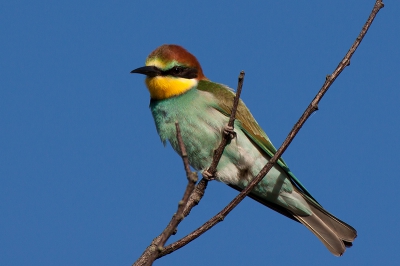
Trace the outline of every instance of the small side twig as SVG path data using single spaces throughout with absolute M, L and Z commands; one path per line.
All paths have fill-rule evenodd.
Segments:
M 350 59 L 366 34 L 373 21 L 380 9 L 384 7 L 382 0 L 377 0 L 370 15 L 357 38 L 343 59 L 332 74 L 328 75 L 322 87 L 288 135 L 287 137 L 275 154 L 263 168 L 255 178 L 250 182 L 248 186 L 239 193 L 225 208 L 200 227 L 188 235 L 166 247 L 159 255 L 159 258 L 168 254 L 180 248 L 189 243 L 198 237 L 224 219 L 246 196 L 263 178 L 270 170 L 285 151 L 306 121 L 318 108 L 318 104 L 331 85 L 344 69 L 346 67 L 350 64 Z
M 181 153 L 181 155 L 185 170 L 188 181 L 188 183 L 181 201 L 179 201 L 177 212 L 173 216 L 171 220 L 167 226 L 161 234 L 153 240 L 149 247 L 145 250 L 140 258 L 133 264 L 134 266 L 145 265 L 151 265 L 158 256 L 158 255 L 163 249 L 166 242 L 170 236 L 176 233 L 177 227 L 184 218 L 184 210 L 189 198 L 193 191 L 196 183 L 198 179 L 197 173 L 191 171 L 185 147 L 182 138 L 179 123 L 175 122 L 177 138 Z
M 203 177 L 197 185 L 195 189 L 189 199 L 184 211 L 184 215 L 187 216 L 190 212 L 193 207 L 196 206 L 203 196 L 206 188 L 208 184 L 208 180 Z M 234 123 L 242 89 L 244 80 L 245 72 L 241 71 L 238 77 L 238 83 L 235 97 L 234 97 L 232 109 L 230 117 L 227 126 L 234 128 Z M 213 176 L 214 176 L 216 172 L 217 166 L 222 156 L 224 150 L 230 139 L 230 135 L 224 135 L 218 147 L 214 152 L 213 159 L 211 164 L 207 171 Z
M 175 233 L 177 226 L 190 212 L 193 207 L 196 206 L 203 196 L 208 183 L 208 181 L 204 178 L 195 186 L 198 178 L 197 173 L 191 172 L 185 146 L 182 139 L 179 123 L 177 121 L 176 124 L 177 139 L 181 151 L 181 155 L 188 180 L 188 184 L 184 194 L 183 198 L 179 203 L 177 213 L 173 215 L 172 219 L 163 232 L 153 240 L 151 244 L 146 249 L 139 258 L 132 266 L 152 265 L 155 259 L 157 259 L 165 248 L 163 247 L 170 236 Z M 238 81 L 238 86 L 232 109 L 232 112 L 229 120 L 228 125 L 233 128 L 237 107 L 239 103 L 240 94 L 242 89 L 244 76 L 245 75 L 244 71 L 241 71 Z M 213 161 L 209 169 L 210 173 L 215 174 L 217 166 L 225 147 L 228 143 L 229 135 L 224 135 L 218 148 L 214 152 Z
M 223 134 L 223 137 L 219 146 L 218 147 L 214 152 L 214 154 L 212 162 L 210 166 L 207 171 L 213 176 L 214 176 L 216 172 L 217 166 L 221 158 L 225 148 L 229 141 L 230 141 L 231 137 L 229 134 Z M 240 95 L 242 90 L 245 73 L 244 71 L 241 71 L 238 78 L 238 86 L 236 92 L 236 94 L 234 98 L 233 105 L 229 121 L 227 126 L 232 128 L 233 130 L 234 128 L 234 124 L 236 113 L 240 98 Z

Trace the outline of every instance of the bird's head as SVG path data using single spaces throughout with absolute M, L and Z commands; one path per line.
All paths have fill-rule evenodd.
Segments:
M 131 73 L 137 73 L 146 75 L 145 82 L 150 93 L 151 98 L 157 100 L 165 99 L 182 94 L 183 93 L 196 86 L 199 80 L 206 79 L 199 63 L 195 56 L 182 47 L 177 45 L 162 45 L 149 54 L 146 60 L 145 66 L 132 70 Z

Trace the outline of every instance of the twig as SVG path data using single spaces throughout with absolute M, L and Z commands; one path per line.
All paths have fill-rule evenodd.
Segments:
M 188 158 L 184 144 L 182 138 L 179 123 L 175 121 L 177 139 L 178 141 L 185 170 L 188 181 L 187 187 L 186 188 L 182 199 L 179 203 L 177 212 L 173 216 L 171 220 L 167 226 L 161 234 L 153 240 L 149 247 L 145 250 L 140 258 L 133 264 L 134 266 L 143 265 L 151 265 L 158 256 L 158 255 L 163 249 L 166 242 L 172 234 L 175 234 L 178 224 L 183 220 L 185 216 L 183 214 L 184 210 L 189 198 L 193 191 L 196 183 L 198 179 L 196 172 L 192 172 L 190 169 Z
M 377 0 L 370 15 L 357 38 L 343 59 L 332 74 L 327 76 L 325 82 L 322 87 L 288 135 L 284 142 L 274 155 L 255 178 L 251 181 L 249 185 L 238 194 L 224 209 L 200 227 L 185 237 L 166 247 L 159 255 L 160 258 L 182 247 L 195 239 L 221 221 L 243 200 L 246 196 L 263 178 L 281 156 L 290 144 L 310 115 L 318 109 L 318 104 L 324 95 L 335 80 L 344 69 L 344 68 L 350 64 L 350 59 L 358 47 L 380 9 L 384 7 L 382 0 Z
M 196 206 L 203 196 L 206 188 L 208 184 L 208 179 L 202 178 L 191 195 L 189 200 L 185 208 L 184 213 L 185 217 L 188 215 L 193 207 Z M 220 144 L 214 152 L 213 159 L 211 164 L 207 171 L 213 176 L 215 175 L 217 166 L 222 156 L 224 149 L 230 140 L 230 136 L 228 134 L 224 134 Z M 241 71 L 238 78 L 238 83 L 237 87 L 236 94 L 233 101 L 233 105 L 229 121 L 228 122 L 228 127 L 234 128 L 234 122 L 239 101 L 243 85 L 245 73 L 244 71 Z
M 231 138 L 230 134 L 223 134 L 223 137 L 220 144 L 216 150 L 215 149 L 214 154 L 212 162 L 210 166 L 207 171 L 213 176 L 214 176 L 216 172 L 217 166 L 221 158 L 225 148 L 228 143 L 231 139 Z M 236 92 L 236 94 L 234 98 L 233 105 L 230 117 L 228 124 L 228 127 L 232 127 L 232 129 L 234 128 L 234 124 L 237 108 L 237 107 L 239 103 L 240 96 L 242 89 L 245 73 L 244 71 L 241 71 L 238 78 L 238 86 Z
M 163 251 L 163 247 L 170 236 L 175 233 L 177 225 L 188 215 L 193 207 L 196 206 L 203 196 L 208 183 L 208 181 L 204 178 L 195 186 L 198 178 L 196 173 L 190 171 L 190 168 L 188 158 L 181 134 L 179 124 L 177 121 L 176 124 L 177 139 L 181 151 L 181 155 L 188 180 L 188 184 L 184 194 L 183 199 L 179 202 L 177 214 L 174 214 L 169 224 L 159 236 L 155 238 L 133 265 L 133 266 L 150 265 L 158 258 L 160 253 Z M 230 139 L 230 135 L 224 135 L 218 148 L 214 152 L 213 161 L 208 171 L 213 175 L 215 174 L 217 166 L 224 150 Z M 231 115 L 227 126 L 233 127 L 237 108 L 242 88 L 245 72 L 241 71 L 238 81 L 238 88 L 234 100 Z

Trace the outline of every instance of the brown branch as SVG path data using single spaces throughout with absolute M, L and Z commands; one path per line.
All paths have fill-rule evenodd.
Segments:
M 182 138 L 179 123 L 175 121 L 177 139 L 181 153 L 181 155 L 185 170 L 188 181 L 182 200 L 179 202 L 177 212 L 174 214 L 169 223 L 162 233 L 152 241 L 152 242 L 143 253 L 141 257 L 133 264 L 134 266 L 143 265 L 151 265 L 158 256 L 163 249 L 166 242 L 172 234 L 176 234 L 177 227 L 184 218 L 184 210 L 189 198 L 193 191 L 196 183 L 198 179 L 196 172 L 192 172 L 190 169 L 187 153 Z
M 183 213 L 185 217 L 190 214 L 191 209 L 197 205 L 199 205 L 198 204 L 204 195 L 206 189 L 209 181 L 204 178 L 202 178 L 196 186 L 189 199 L 187 203 L 183 212 Z
M 210 175 L 214 176 L 216 172 L 217 166 L 221 158 L 225 148 L 228 143 L 232 138 L 233 137 L 229 134 L 223 134 L 223 137 L 221 142 L 219 146 L 214 152 L 214 154 L 212 162 L 210 166 L 207 170 Z M 241 71 L 238 78 L 238 85 L 235 97 L 234 98 L 233 105 L 229 121 L 227 126 L 232 128 L 233 130 L 234 128 L 234 124 L 237 108 L 238 105 L 243 84 L 245 72 Z
M 332 74 L 328 75 L 322 87 L 288 135 L 284 142 L 274 155 L 255 178 L 251 181 L 249 185 L 236 196 L 224 209 L 200 227 L 185 237 L 168 246 L 160 253 L 159 257 L 164 256 L 182 247 L 195 239 L 221 221 L 243 200 L 246 196 L 263 178 L 273 166 L 281 156 L 290 144 L 310 115 L 318 109 L 318 104 L 324 95 L 335 80 L 344 69 L 344 68 L 348 66 L 351 58 L 366 34 L 373 21 L 380 9 L 384 7 L 382 0 L 377 0 L 370 15 L 357 38 L 343 59 Z
M 196 206 L 203 196 L 209 180 L 203 178 L 196 187 L 195 184 L 198 180 L 197 173 L 190 171 L 190 168 L 188 158 L 181 134 L 179 123 L 175 122 L 178 142 L 181 152 L 181 156 L 183 161 L 188 183 L 183 198 L 179 203 L 177 213 L 174 214 L 170 222 L 161 234 L 155 238 L 133 265 L 133 266 L 150 265 L 159 257 L 159 255 L 163 250 L 166 242 L 172 234 L 175 234 L 178 225 L 190 212 L 193 207 Z M 230 134 L 224 134 L 224 135 L 218 148 L 214 152 L 213 161 L 208 171 L 213 175 L 215 174 L 217 166 L 224 150 L 230 139 Z M 228 124 L 228 126 L 233 128 L 237 108 L 242 88 L 245 72 L 241 71 L 238 81 L 238 88 L 234 100 L 231 115 Z
M 187 204 L 184 211 L 184 215 L 187 216 L 190 212 L 193 207 L 196 206 L 203 196 L 206 188 L 208 184 L 208 180 L 206 178 L 202 178 L 200 182 L 198 183 Z M 220 144 L 214 152 L 213 159 L 211 164 L 207 171 L 208 171 L 211 176 L 215 176 L 217 166 L 222 156 L 224 149 L 232 137 L 228 134 L 224 134 Z M 241 71 L 238 78 L 238 83 L 235 97 L 234 98 L 233 105 L 229 121 L 227 126 L 234 128 L 234 122 L 239 101 L 243 85 L 245 73 L 244 71 Z

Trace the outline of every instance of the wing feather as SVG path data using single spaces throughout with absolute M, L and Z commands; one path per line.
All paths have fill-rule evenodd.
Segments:
M 242 100 L 240 100 L 237 110 L 236 119 L 241 130 L 262 150 L 271 158 L 276 153 L 276 149 L 266 134 L 258 124 Z M 208 92 L 214 95 L 218 102 L 214 108 L 227 116 L 230 116 L 232 110 L 235 93 L 227 86 L 206 80 L 200 80 L 197 89 L 199 90 Z M 302 192 L 318 205 L 320 205 L 308 191 L 294 175 L 281 157 L 276 164 L 283 168 L 290 178 L 291 182 Z

